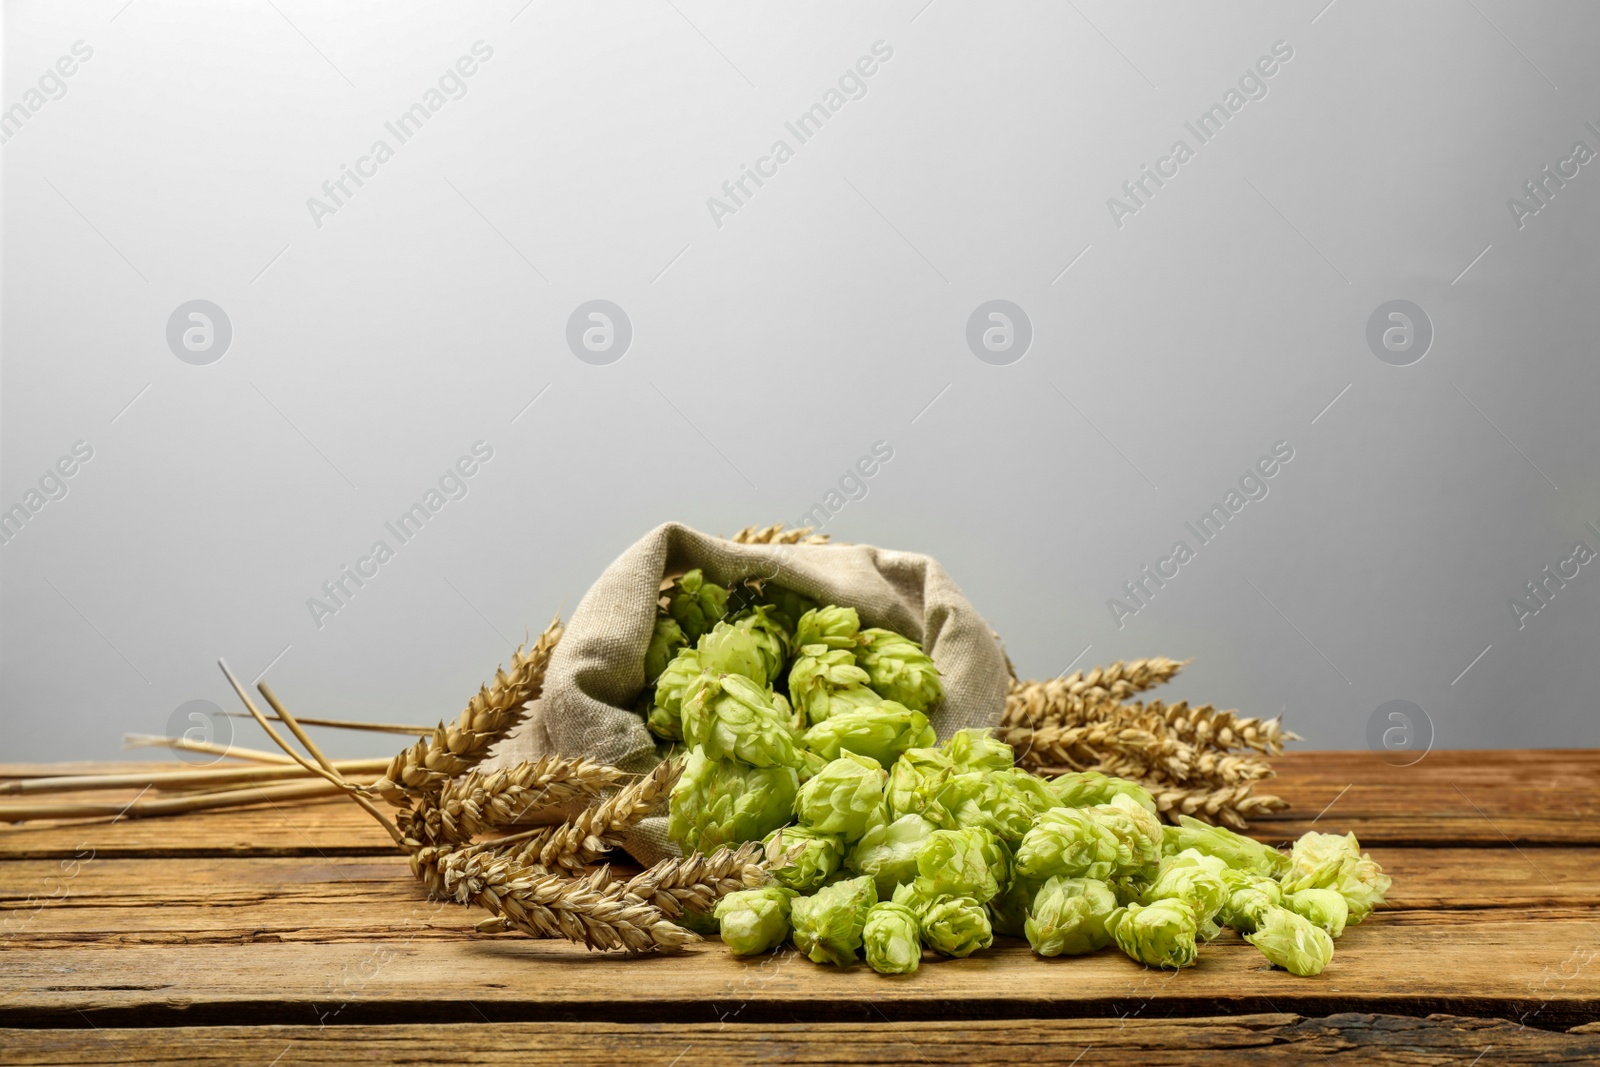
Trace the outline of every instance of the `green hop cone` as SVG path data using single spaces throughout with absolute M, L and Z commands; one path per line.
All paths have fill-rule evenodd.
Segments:
M 703 674 L 698 654 L 692 647 L 679 650 L 656 680 L 653 707 L 647 718 L 647 725 L 652 732 L 663 739 L 677 741 L 682 740 L 682 702 Z
M 790 766 L 796 763 L 795 734 L 784 709 L 779 708 L 768 689 L 738 674 L 719 677 L 703 677 L 683 703 L 683 733 L 687 744 L 703 747 L 708 756 L 715 759 L 737 759 L 759 767 Z
M 993 834 L 981 828 L 957 830 L 942 829 L 929 834 L 916 854 L 917 879 L 916 886 L 924 895 L 931 897 L 948 895 L 969 897 L 981 905 L 996 897 L 1007 875 L 1004 853 Z
M 714 913 L 719 925 L 721 938 L 735 956 L 758 955 L 782 944 L 789 938 L 791 901 L 795 896 L 794 891 L 780 886 L 766 886 L 760 888 L 731 892 L 718 902 Z
M 967 729 L 958 731 L 945 741 L 942 747 L 952 762 L 956 774 L 980 771 L 1005 771 L 1014 767 L 1014 754 L 1011 746 L 993 736 L 990 731 L 981 729 Z
M 688 641 L 696 642 L 726 615 L 729 593 L 727 589 L 706 580 L 700 568 L 685 572 L 667 591 L 667 612 L 680 626 Z
M 663 708 L 653 705 L 647 711 L 646 724 L 651 733 L 662 740 L 675 742 L 682 741 L 681 712 L 670 712 Z
M 870 687 L 886 699 L 893 700 L 911 709 L 925 712 L 940 700 L 942 693 L 940 676 L 932 661 L 917 642 L 888 630 L 874 628 L 861 631 L 860 644 L 856 651 L 856 661 L 870 676 Z
M 1283 907 L 1307 919 L 1336 939 L 1341 936 L 1348 921 L 1349 912 L 1348 903 L 1337 890 L 1312 888 L 1285 894 L 1283 898 Z
M 788 826 L 773 831 L 764 838 L 770 874 L 778 885 L 801 892 L 812 892 L 839 870 L 845 853 L 844 841 L 840 835 L 823 833 L 803 826 Z
M 1060 806 L 1046 780 L 1020 767 L 1006 769 L 990 772 L 992 778 L 1002 784 L 1002 791 L 1008 797 L 1026 806 L 1033 816 Z M 1027 832 L 1024 826 L 1022 833 Z
M 889 901 L 880 901 L 869 909 L 863 928 L 862 936 L 866 960 L 875 972 L 886 974 L 903 974 L 915 972 L 920 965 L 922 950 L 920 924 L 916 915 L 909 907 Z
M 875 706 L 835 711 L 805 732 L 803 740 L 806 747 L 828 759 L 837 758 L 844 750 L 868 756 L 889 767 L 908 749 L 928 746 L 934 742 L 935 734 L 925 715 L 891 701 L 884 701 Z
M 1130 797 L 1153 816 L 1160 814 L 1152 795 L 1138 783 L 1092 771 L 1064 774 L 1049 780 L 1046 785 L 1060 807 L 1087 807 L 1110 802 L 1111 798 L 1120 793 Z
M 1257 931 L 1245 935 L 1245 939 L 1255 945 L 1271 963 L 1298 976 L 1313 976 L 1320 973 L 1331 959 L 1333 952 L 1333 941 L 1328 932 L 1304 917 L 1285 908 L 1269 909 Z
M 860 630 L 860 619 L 855 608 L 828 606 L 809 611 L 799 618 L 795 629 L 796 645 L 821 645 L 834 650 L 854 650 Z
M 705 673 L 715 676 L 738 675 L 764 687 L 768 686 L 768 661 L 759 638 L 751 631 L 727 622 L 719 622 L 700 638 L 696 647 L 701 668 Z
M 934 899 L 920 914 L 923 941 L 940 954 L 962 959 L 980 949 L 988 948 L 993 942 L 993 932 L 987 909 L 980 903 L 968 897 L 958 896 L 941 896 Z
M 1384 902 L 1386 894 L 1392 883 L 1392 879 L 1382 871 L 1380 866 L 1365 853 L 1360 858 L 1344 866 L 1334 887 L 1346 901 L 1350 923 L 1359 923 L 1375 909 L 1377 905 Z
M 773 613 L 773 609 L 764 605 L 758 605 L 741 614 L 734 621 L 732 626 L 751 635 L 764 668 L 764 677 L 759 680 L 768 685 L 772 684 L 782 675 L 785 664 L 792 652 L 791 639 L 780 620 Z
M 1243 934 L 1254 932 L 1263 921 L 1268 910 L 1282 905 L 1283 895 L 1280 885 L 1276 880 L 1263 875 L 1227 868 L 1220 874 L 1230 896 L 1218 916 L 1219 921 Z
M 906 749 L 890 768 L 885 796 L 891 819 L 910 814 L 921 814 L 941 826 L 949 820 L 949 815 L 936 799 L 953 772 L 953 763 L 943 751 L 933 748 Z
M 1084 810 L 1114 834 L 1119 843 L 1118 864 L 1113 874 L 1129 874 L 1152 875 L 1162 855 L 1164 843 L 1163 827 L 1157 817 L 1149 813 L 1132 798 L 1124 794 L 1117 794 L 1107 803 Z
M 937 828 L 921 815 L 910 814 L 891 822 L 873 824 L 855 845 L 847 860 L 849 868 L 859 874 L 872 876 L 875 880 L 880 899 L 888 899 L 899 884 L 910 881 L 918 875 L 918 851 Z
M 1086 809 L 1056 808 L 1041 814 L 1019 844 L 1014 858 L 1018 874 L 1037 878 L 1060 877 L 1086 877 L 1104 880 L 1119 872 L 1119 841 L 1112 831 Z
M 812 725 L 820 724 L 836 711 L 875 705 L 881 702 L 881 697 L 867 687 L 869 676 L 855 664 L 853 655 L 845 650 L 831 650 L 816 644 L 800 646 L 800 652 L 790 669 L 788 680 L 789 693 L 796 707 L 801 710 Z
M 799 786 L 796 773 L 792 767 L 751 767 L 733 761 L 712 759 L 697 745 L 687 756 L 682 774 L 670 795 L 668 835 L 686 854 L 695 851 L 710 852 L 719 847 L 759 839 L 789 822 Z
M 1176 899 L 1188 904 L 1199 922 L 1203 924 L 1213 920 L 1229 901 L 1230 893 L 1221 873 L 1228 869 L 1220 859 L 1204 855 L 1196 850 L 1192 849 L 1161 859 L 1155 878 L 1142 892 L 1140 902 L 1149 906 L 1159 900 Z
M 1343 836 L 1313 832 L 1305 834 L 1295 842 L 1288 859 L 1288 870 L 1281 879 L 1286 894 L 1314 888 L 1334 889 L 1341 894 L 1348 905 L 1348 923 L 1358 924 L 1383 900 L 1393 881 L 1370 856 L 1362 853 L 1354 832 Z
M 870 758 L 846 752 L 828 764 L 801 787 L 795 805 L 795 812 L 803 824 L 821 832 L 842 834 L 848 843 L 860 839 L 872 825 L 887 820 L 882 791 L 886 776 L 880 764 Z
M 1222 827 L 1210 825 L 1188 815 L 1180 815 L 1178 825 L 1164 827 L 1164 851 L 1174 853 L 1193 848 L 1204 854 L 1215 856 L 1235 870 L 1248 871 L 1270 877 L 1279 877 L 1289 868 L 1289 859 L 1276 849 Z
M 1036 814 L 1028 798 L 1018 787 L 1016 778 L 1008 773 L 974 771 L 952 775 L 945 783 L 937 798 L 937 806 L 943 814 L 939 824 L 946 829 L 979 828 L 988 830 L 1009 843 L 1019 842 L 1033 824 Z
M 847 966 L 854 961 L 862 943 L 862 932 L 869 909 L 878 901 L 873 878 L 863 876 L 839 881 L 823 887 L 810 897 L 798 897 L 792 902 L 790 915 L 795 946 L 814 962 Z
M 677 653 L 687 645 L 687 637 L 677 622 L 670 617 L 662 616 L 656 618 L 645 656 L 645 684 L 654 683 Z
M 808 781 L 827 766 L 828 761 L 821 756 L 803 747 L 797 750 L 797 761 L 796 768 L 799 774 L 799 779 L 802 784 Z
M 774 617 L 793 635 L 801 618 L 819 605 L 815 601 L 784 587 L 766 582 L 760 592 L 760 602 L 772 608 Z M 800 642 L 795 642 L 796 648 Z
M 1192 965 L 1196 959 L 1198 923 L 1191 908 L 1180 900 L 1161 900 L 1147 906 L 1134 903 L 1119 908 L 1106 919 L 1106 928 L 1120 949 L 1128 956 L 1149 966 L 1178 968 Z
M 1079 955 L 1095 951 L 1110 943 L 1111 936 L 1106 927 L 1107 918 L 1119 907 L 1117 897 L 1108 884 L 1099 880 L 1078 878 L 1068 879 L 1050 878 L 1036 894 L 1024 924 L 1024 933 L 1035 952 L 1042 956 Z

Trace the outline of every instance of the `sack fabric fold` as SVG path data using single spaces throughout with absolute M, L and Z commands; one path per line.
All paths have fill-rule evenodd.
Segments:
M 856 608 L 864 625 L 890 629 L 921 642 L 941 673 L 945 695 L 928 716 L 941 739 L 962 728 L 997 726 L 1011 677 L 1004 653 L 991 629 L 937 561 L 925 555 L 864 545 L 740 544 L 672 522 L 651 530 L 610 564 L 576 607 L 549 664 L 543 694 L 524 723 L 498 746 L 488 766 L 507 766 L 549 754 L 584 757 L 641 773 L 660 762 L 658 743 L 634 708 L 645 685 L 644 655 L 651 636 L 663 579 L 699 567 L 711 581 L 730 586 L 754 578 L 780 585 L 822 603 Z M 666 837 L 666 815 L 652 815 L 623 836 L 624 847 L 638 861 L 649 864 L 679 852 Z

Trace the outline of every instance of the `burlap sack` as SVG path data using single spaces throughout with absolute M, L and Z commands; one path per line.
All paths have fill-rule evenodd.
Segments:
M 657 527 L 619 556 L 602 574 L 575 609 L 549 664 L 543 696 L 526 722 L 497 748 L 491 766 L 507 765 L 552 753 L 584 756 L 634 771 L 646 771 L 659 761 L 657 742 L 633 707 L 645 683 L 643 662 L 663 577 L 702 567 L 708 578 L 724 585 L 760 577 L 822 602 L 857 608 L 864 625 L 888 628 L 921 642 L 941 672 L 946 695 L 928 715 L 941 740 L 960 728 L 995 726 L 999 722 L 1010 678 L 1005 656 L 992 631 L 937 561 L 928 556 L 861 545 L 752 545 L 735 543 L 673 522 Z M 679 852 L 666 838 L 666 817 L 645 818 L 623 845 L 638 860 L 648 864 Z

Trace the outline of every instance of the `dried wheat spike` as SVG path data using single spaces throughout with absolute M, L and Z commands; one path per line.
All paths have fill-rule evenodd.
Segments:
M 1120 661 L 1057 679 L 1014 683 L 1008 696 L 1002 725 L 1013 726 L 1070 724 L 1091 719 L 1095 709 L 1119 702 L 1134 694 L 1165 683 L 1175 676 L 1188 661 L 1176 661 L 1161 656 L 1147 659 Z
M 1283 729 L 1280 718 L 1266 719 L 1240 717 L 1236 711 L 1218 711 L 1211 704 L 1192 708 L 1185 702 L 1167 705 L 1160 701 L 1151 701 L 1142 706 L 1144 710 L 1165 720 L 1174 735 L 1182 738 L 1197 746 L 1209 746 L 1226 750 L 1250 749 L 1268 755 L 1281 755 L 1286 742 L 1300 739 L 1298 735 Z
M 709 912 L 721 898 L 729 893 L 766 885 L 767 875 L 764 847 L 758 842 L 748 842 L 736 848 L 724 847 L 708 855 L 696 854 L 687 857 L 664 860 L 625 883 L 626 891 L 636 898 L 655 907 L 669 918 L 676 918 L 686 910 L 704 913 Z
M 743 528 L 733 535 L 729 540 L 743 544 L 806 544 L 811 545 L 828 543 L 830 535 L 813 533 L 813 527 L 801 527 L 785 530 L 784 524 L 778 523 L 763 527 L 751 526 Z
M 1005 738 L 1012 746 L 1019 762 L 1042 765 L 1062 765 L 1078 770 L 1097 769 L 1119 753 L 1157 767 L 1181 781 L 1188 775 L 1195 754 L 1193 748 L 1162 733 L 1152 732 L 1125 715 L 1108 721 L 1072 726 L 1047 726 L 1031 730 L 1013 729 L 1006 731 Z
M 1152 789 L 1172 787 L 1186 790 L 1207 792 L 1273 777 L 1275 773 L 1266 759 L 1254 754 L 1239 754 L 1205 751 L 1196 754 L 1188 774 L 1180 777 L 1171 774 L 1161 766 L 1152 764 L 1136 753 L 1111 753 L 1094 769 L 1110 775 L 1136 780 Z
M 502 854 L 522 865 L 540 865 L 547 868 L 579 869 L 590 865 L 618 842 L 617 834 L 633 825 L 661 804 L 670 792 L 682 771 L 682 760 L 668 760 L 658 765 L 646 776 L 561 824 L 529 833 L 526 838 L 501 850 Z
M 1287 808 L 1289 803 L 1276 796 L 1254 794 L 1252 782 L 1210 790 L 1195 790 L 1172 786 L 1152 788 L 1151 792 L 1160 811 L 1170 821 L 1176 822 L 1178 814 L 1187 814 L 1211 823 L 1221 823 L 1239 831 L 1248 828 L 1248 819 Z
M 404 798 L 440 788 L 447 781 L 468 771 L 488 755 L 490 749 L 526 716 L 526 704 L 540 696 L 550 656 L 562 633 L 561 621 L 555 619 L 526 650 L 520 646 L 513 657 L 510 671 L 498 669 L 492 686 L 481 687 L 452 727 L 437 726 L 431 738 L 423 739 L 394 758 L 384 776 L 372 789 L 391 803 L 399 804 Z
M 402 830 L 409 836 L 431 843 L 464 842 L 538 812 L 558 809 L 584 797 L 597 797 L 627 776 L 624 771 L 580 757 L 572 758 L 551 755 L 492 772 L 473 771 L 464 778 L 444 783 L 437 795 L 419 798 L 416 811 L 404 813 Z
M 604 868 L 580 879 L 542 873 L 501 856 L 474 850 L 459 851 L 425 848 L 413 854 L 413 867 L 424 880 L 440 884 L 446 897 L 459 903 L 480 905 L 531 937 L 560 937 L 600 950 L 622 949 L 634 953 L 674 951 L 698 939 L 696 935 L 670 922 L 660 911 L 629 894 L 624 885 L 611 882 Z

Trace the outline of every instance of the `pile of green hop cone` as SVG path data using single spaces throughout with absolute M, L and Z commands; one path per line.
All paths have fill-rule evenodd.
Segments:
M 688 853 L 759 839 L 765 841 L 772 882 L 722 897 L 712 915 L 686 915 L 685 921 L 721 938 L 735 955 L 763 954 L 789 942 L 814 962 L 848 966 L 862 956 L 879 973 L 912 973 L 928 950 L 960 958 L 992 945 L 995 935 L 1025 937 L 1040 956 L 1084 955 L 1112 945 L 1146 966 L 1181 968 L 1195 963 L 1199 945 L 1233 928 L 1277 966 L 1304 977 L 1320 973 L 1332 957 L 1333 941 L 1382 902 L 1391 881 L 1350 836 L 1307 832 L 1288 853 L 1186 816 L 1164 827 L 1150 794 L 1139 784 L 1090 771 L 1042 778 L 1015 766 L 1011 747 L 983 730 L 962 730 L 939 745 L 926 713 L 943 695 L 938 672 L 918 643 L 887 630 L 862 627 L 855 609 L 817 604 L 772 584 L 732 605 L 729 591 L 691 570 L 666 589 L 646 660 L 648 687 L 641 708 L 653 733 L 688 750 L 684 773 L 670 797 L 669 835 Z

